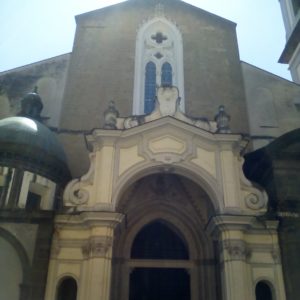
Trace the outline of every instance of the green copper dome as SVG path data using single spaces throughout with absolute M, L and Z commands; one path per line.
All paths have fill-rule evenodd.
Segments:
M 35 120 L 24 117 L 12 117 L 0 120 L 0 164 L 24 169 L 41 175 L 54 181 L 57 182 L 65 181 L 69 179 L 69 171 L 67 166 L 66 157 L 63 149 L 55 134 L 46 127 L 46 126 Z

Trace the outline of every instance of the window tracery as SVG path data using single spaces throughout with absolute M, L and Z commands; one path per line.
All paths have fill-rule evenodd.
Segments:
M 183 64 L 183 52 L 181 35 L 177 27 L 164 16 L 160 15 L 155 17 L 144 24 L 138 31 L 136 43 L 135 68 L 134 93 L 133 114 L 138 115 L 151 113 L 155 106 L 155 96 L 157 87 L 163 85 L 173 85 L 178 87 L 181 99 L 181 110 L 184 111 L 184 87 Z

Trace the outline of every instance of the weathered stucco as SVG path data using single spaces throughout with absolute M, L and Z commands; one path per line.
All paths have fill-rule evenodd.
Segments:
M 246 97 L 248 116 L 250 126 L 250 134 L 252 138 L 254 149 L 257 149 L 267 144 L 276 138 L 292 130 L 300 127 L 300 111 L 299 107 L 300 91 L 300 86 L 294 83 L 251 65 L 246 63 L 242 62 L 242 66 L 244 81 Z
M 38 88 L 38 92 L 42 98 L 44 107 L 43 112 L 43 116 L 49 118 L 47 122 L 48 126 L 58 127 L 65 83 L 65 82 L 70 54 L 66 54 L 18 68 L 0 73 L 0 103 L 1 107 L 0 112 L 0 118 L 16 115 L 20 112 L 20 102 L 26 94 L 33 91 L 36 85 Z

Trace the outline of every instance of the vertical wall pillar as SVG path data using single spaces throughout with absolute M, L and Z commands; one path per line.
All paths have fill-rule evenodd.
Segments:
M 77 300 L 110 300 L 111 276 L 112 251 L 114 231 L 115 227 L 122 221 L 123 215 L 111 212 L 84 212 L 78 215 L 62 215 L 57 217 L 56 222 L 57 232 L 52 247 L 52 255 L 49 267 L 46 296 L 45 300 L 55 300 L 56 289 L 61 279 L 65 277 L 71 277 L 76 280 L 78 288 Z
M 247 271 L 246 258 L 248 254 L 247 247 L 245 243 L 242 239 L 227 239 L 226 236 L 229 232 L 222 234 L 220 244 L 221 242 L 221 264 L 222 268 L 221 273 L 223 285 L 223 297 L 227 300 L 250 299 L 249 286 L 250 282 L 247 276 Z
M 255 287 L 258 282 L 262 281 L 267 283 L 274 292 L 274 299 L 285 300 L 285 292 L 280 259 L 280 251 L 278 243 L 277 232 L 278 222 L 259 219 L 254 216 L 232 215 L 222 215 L 212 218 L 208 226 L 208 231 L 220 243 L 220 256 L 223 300 L 251 300 L 255 299 Z
M 236 218 L 233 216 L 218 216 L 213 218 L 208 227 L 208 231 L 219 241 L 220 256 L 222 293 L 224 300 L 238 300 L 242 299 L 246 300 L 251 299 L 251 293 L 250 289 L 252 282 L 248 277 L 248 267 L 246 260 L 250 253 L 246 243 L 240 216 Z
M 85 277 L 84 283 L 85 297 L 81 299 L 100 300 L 109 300 L 110 290 L 111 269 L 112 249 L 112 236 L 99 236 L 97 237 L 93 237 L 82 247 L 83 255 L 86 260 L 86 266 L 87 272 L 82 276 L 86 276 Z

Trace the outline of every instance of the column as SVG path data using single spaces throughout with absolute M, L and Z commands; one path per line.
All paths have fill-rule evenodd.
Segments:
M 237 216 L 217 216 L 212 219 L 208 225 L 208 232 L 213 235 L 214 239 L 218 240 L 220 247 L 219 246 L 220 252 L 221 275 L 222 295 L 224 300 L 252 300 L 251 296 L 252 294 L 251 287 L 252 280 L 250 276 L 247 261 L 247 259 L 250 255 L 250 251 L 247 246 L 244 235 L 244 231 L 247 224 L 249 224 L 249 217 Z

